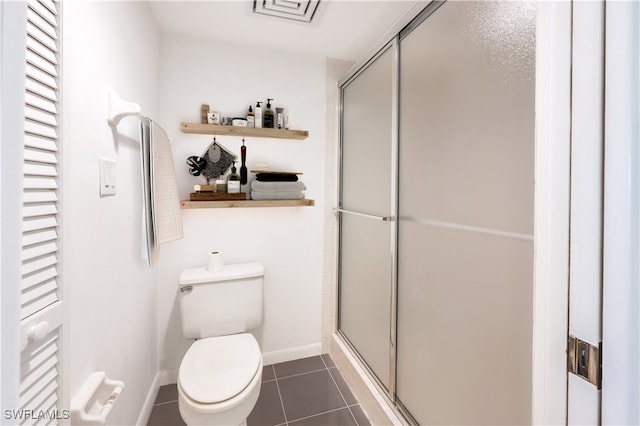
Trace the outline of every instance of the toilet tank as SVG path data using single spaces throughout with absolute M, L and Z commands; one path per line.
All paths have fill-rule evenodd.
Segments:
M 183 334 L 187 338 L 202 338 L 241 333 L 258 327 L 262 323 L 263 305 L 263 282 L 264 268 L 261 263 L 226 264 L 220 272 L 209 272 L 206 267 L 186 269 L 180 274 L 178 295 Z

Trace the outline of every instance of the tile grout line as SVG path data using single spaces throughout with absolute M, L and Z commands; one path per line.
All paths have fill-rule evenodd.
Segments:
M 349 405 L 347 404 L 346 399 L 343 394 L 333 376 L 330 371 L 328 371 L 330 378 L 331 376 L 332 381 L 336 387 L 346 407 L 348 408 Z M 328 367 L 327 370 L 329 370 Z M 324 360 L 323 361 L 324 363 Z M 325 364 L 326 366 L 326 363 Z M 336 370 L 337 372 L 337 369 Z
M 286 379 L 288 378 L 295 377 L 311 373 L 319 372 L 320 371 L 327 370 L 327 368 L 322 368 L 318 369 L 304 372 L 281 377 L 276 377 L 276 380 Z
M 328 372 L 341 397 L 342 398 L 344 403 L 356 425 L 360 425 L 359 424 L 347 402 L 340 388 L 335 380 L 335 379 L 327 367 Z M 326 363 L 322 357 L 321 358 L 322 360 L 326 367 Z M 339 375 L 339 372 L 336 367 L 336 371 Z
M 328 366 L 328 365 L 322 356 L 321 354 L 320 357 L 324 364 L 327 369 L 336 368 L 338 367 L 335 364 L 331 367 Z M 330 356 L 329 357 L 331 360 Z M 333 360 L 332 361 L 333 363 Z
M 277 388 L 280 399 L 282 409 L 285 419 L 285 426 L 289 426 L 289 423 L 283 401 L 279 386 L 279 380 L 287 378 L 295 377 L 314 372 L 322 371 L 326 369 L 326 364 L 320 355 L 319 356 L 325 367 L 324 369 L 319 369 L 305 372 L 291 375 L 283 377 L 279 377 L 275 369 L 275 364 L 272 366 L 276 383 Z
M 279 397 L 283 414 L 284 416 L 285 424 L 288 424 L 287 416 L 286 411 L 285 411 L 282 397 L 277 377 L 276 377 L 275 381 L 278 392 Z M 274 377 L 275 375 L 275 367 L 274 369 Z
M 320 354 L 320 358 L 323 363 L 324 366 L 325 364 L 325 367 L 328 371 L 329 366 L 328 368 L 327 364 L 322 356 Z
M 355 424 L 359 426 L 360 424 L 353 413 L 352 409 L 351 411 L 351 406 L 347 406 L 347 408 L 349 411 L 349 412 L 355 423 Z
M 346 408 L 349 412 L 353 419 L 355 424 L 358 425 L 358 423 L 350 409 L 346 401 L 329 370 L 329 368 L 323 358 L 319 356 L 324 366 L 324 368 L 309 371 L 295 374 L 283 377 L 277 377 L 274 366 L 274 374 L 276 377 L 276 383 L 278 387 L 278 391 L 280 396 L 285 419 L 287 426 L 292 422 L 308 419 L 313 417 L 322 415 L 338 411 Z M 295 419 L 289 421 L 286 414 L 282 400 L 279 388 L 278 381 L 283 379 L 300 376 L 306 374 L 318 372 L 321 371 L 327 371 L 340 395 L 345 405 L 341 407 L 323 412 L 317 413 L 307 416 Z
M 176 400 L 166 401 L 160 403 L 156 403 L 152 406 L 154 407 L 168 404 L 176 402 L 178 402 L 177 398 Z
M 330 413 L 335 412 L 342 410 L 346 408 L 348 409 L 348 407 L 339 407 L 341 408 L 337 408 L 323 412 L 295 419 L 294 419 L 290 422 L 296 422 L 302 420 L 304 420 L 318 416 L 323 415 Z M 358 424 L 354 418 L 356 425 Z M 349 411 L 351 414 L 350 410 Z

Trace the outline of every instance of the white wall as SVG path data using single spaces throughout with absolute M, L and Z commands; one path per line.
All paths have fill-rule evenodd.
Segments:
M 162 247 L 159 260 L 158 323 L 160 370 L 168 373 L 165 382 L 175 380 L 175 372 L 190 342 L 183 338 L 176 295 L 179 273 L 184 268 L 204 266 L 208 251 L 221 250 L 227 263 L 259 261 L 265 264 L 265 314 L 262 328 L 255 332 L 264 354 L 265 364 L 321 353 L 321 311 L 323 256 L 325 124 L 325 60 L 280 52 L 275 50 L 253 49 L 174 35 L 163 35 L 161 44 L 159 120 L 173 140 L 173 148 L 180 197 L 187 200 L 194 184 L 205 183 L 203 179 L 190 176 L 185 161 L 189 155 L 200 155 L 212 140 L 212 136 L 184 134 L 179 131 L 180 122 L 200 122 L 200 105 L 205 103 L 224 116 L 244 116 L 249 105 L 273 96 L 273 106 L 283 106 L 291 110 L 292 128 L 308 130 L 311 135 L 304 141 L 255 138 L 246 138 L 248 169 L 254 162 L 268 162 L 272 169 L 304 172 L 301 179 L 307 186 L 306 197 L 316 200 L 316 207 L 308 207 L 183 210 L 184 239 Z M 216 139 L 239 156 L 241 138 L 222 135 Z
M 141 180 L 138 135 L 139 120 L 132 118 L 124 119 L 119 127 L 120 133 L 116 144 L 106 121 L 106 94 L 109 87 L 126 99 L 140 104 L 145 114 L 155 118 L 157 106 L 159 34 L 147 5 L 143 2 L 65 2 L 63 6 L 64 19 L 63 84 L 63 198 L 62 202 L 63 240 L 63 280 L 66 290 L 69 312 L 67 337 L 70 341 L 69 350 L 65 355 L 66 377 L 70 381 L 69 388 L 71 398 L 91 372 L 104 370 L 111 378 L 125 381 L 125 388 L 108 420 L 109 424 L 135 424 L 157 371 L 156 298 L 156 272 L 149 269 L 141 257 Z M 99 159 L 102 155 L 117 161 L 117 196 L 99 197 Z

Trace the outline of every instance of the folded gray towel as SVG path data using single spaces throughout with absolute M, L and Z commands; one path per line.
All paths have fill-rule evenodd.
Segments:
M 260 192 L 265 191 L 275 192 L 278 191 L 303 191 L 307 188 L 302 181 L 294 182 L 267 182 L 255 180 L 251 182 L 251 187 L 252 191 Z
M 302 192 L 303 191 L 270 191 L 272 192 L 263 191 L 257 192 L 252 190 L 251 195 L 252 200 L 298 200 L 306 198 Z

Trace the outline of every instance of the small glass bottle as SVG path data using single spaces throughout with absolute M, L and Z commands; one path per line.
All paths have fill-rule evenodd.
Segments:
M 241 188 L 240 182 L 241 178 L 240 177 L 236 172 L 235 161 L 231 169 L 231 172 L 227 178 L 227 193 L 240 193 L 240 186 Z

